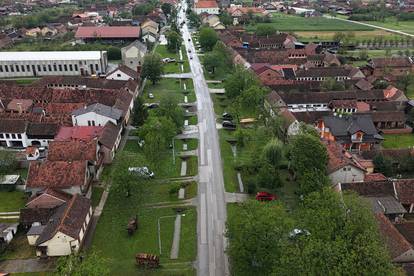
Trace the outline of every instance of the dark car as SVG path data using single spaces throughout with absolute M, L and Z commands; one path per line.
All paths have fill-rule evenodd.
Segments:
M 222 115 L 222 117 L 225 121 L 226 120 L 232 121 L 233 119 L 232 115 L 226 112 L 225 111 Z
M 190 37 L 189 39 L 188 37 L 188 41 L 191 41 Z
M 236 124 L 231 121 L 223 121 L 222 124 L 223 128 L 232 129 L 236 129 Z
M 261 201 L 273 201 L 277 199 L 276 195 L 266 192 L 258 192 L 256 195 L 256 200 Z
M 191 50 L 189 48 L 188 53 L 191 53 Z

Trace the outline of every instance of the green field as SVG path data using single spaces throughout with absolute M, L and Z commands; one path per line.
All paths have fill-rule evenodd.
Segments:
M 387 17 L 384 22 L 374 21 L 367 21 L 363 23 L 373 24 L 371 25 L 373 25 L 391 29 L 401 31 L 412 34 L 414 34 L 414 21 L 399 21 L 394 17 Z
M 149 81 L 147 81 L 144 91 L 143 97 L 145 102 L 159 102 L 161 98 L 165 95 L 169 94 L 174 96 L 178 102 L 184 102 L 184 96 L 187 95 L 188 102 L 192 102 L 196 101 L 196 97 L 192 87 L 193 87 L 192 80 L 185 80 L 169 79 L 165 78 L 162 79 L 154 85 Z M 149 93 L 152 93 L 154 97 L 153 99 L 149 99 Z M 184 89 L 184 84 L 186 84 L 187 89 L 185 93 Z
M 223 164 L 223 171 L 224 183 L 226 192 L 238 192 L 239 190 L 236 171 L 234 167 L 234 159 L 230 143 L 226 140 L 233 137 L 231 131 L 223 130 L 219 130 L 220 147 L 221 151 L 221 156 Z
M 254 26 L 250 24 L 247 28 L 251 31 L 256 30 L 256 26 L 263 25 L 271 25 L 280 31 L 369 31 L 374 29 L 369 27 L 349 22 L 342 21 L 320 17 L 307 18 L 299 16 L 282 14 L 280 13 L 274 13 L 271 19 L 272 23 L 261 23 Z
M 27 199 L 23 192 L 17 191 L 8 192 L 6 191 L 0 191 L 0 212 L 14 212 L 18 211 L 25 206 L 26 200 Z
M 383 135 L 384 139 L 382 146 L 384 148 L 404 148 L 413 147 L 414 145 L 414 135 L 412 134 L 385 134 Z

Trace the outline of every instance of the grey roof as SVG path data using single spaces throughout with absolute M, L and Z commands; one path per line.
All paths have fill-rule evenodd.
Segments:
M 26 235 L 28 236 L 33 235 L 40 235 L 43 231 L 46 226 L 44 225 L 41 225 L 37 226 L 32 226 L 29 230 Z
M 100 115 L 105 116 L 111 118 L 115 120 L 119 120 L 122 116 L 122 110 L 104 105 L 99 103 L 95 103 L 84 108 L 77 109 L 72 112 L 72 115 L 77 116 L 91 112 L 94 112 Z
M 342 117 L 336 116 L 324 116 L 323 120 L 326 126 L 329 127 L 331 133 L 335 136 L 343 136 L 356 133 L 356 132 L 361 131 L 366 134 L 371 135 L 377 135 L 378 133 L 373 123 L 371 115 L 353 115 L 347 116 Z
M 367 199 L 371 202 L 373 210 L 376 213 L 393 214 L 400 214 L 405 213 L 407 212 L 403 206 L 392 196 L 387 196 L 383 197 L 368 197 Z

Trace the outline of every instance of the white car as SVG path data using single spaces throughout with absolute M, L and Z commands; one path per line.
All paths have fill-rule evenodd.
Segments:
M 148 98 L 153 99 L 154 99 L 154 95 L 151 93 L 149 93 L 148 96 Z
M 149 168 L 145 166 L 143 167 L 129 167 L 128 170 L 130 172 L 138 175 L 139 176 L 146 178 L 153 178 L 155 174 L 154 173 L 154 172 L 148 169 Z

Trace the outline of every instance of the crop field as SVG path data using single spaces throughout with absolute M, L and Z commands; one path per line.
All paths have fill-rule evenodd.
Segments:
M 319 32 L 324 31 L 369 31 L 373 30 L 373 28 L 349 22 L 342 21 L 320 17 L 307 18 L 299 16 L 274 13 L 272 19 L 272 23 L 261 23 L 256 25 L 252 25 L 248 26 L 248 30 L 253 31 L 255 30 L 257 26 L 264 25 L 271 25 L 280 31 L 315 31 Z

